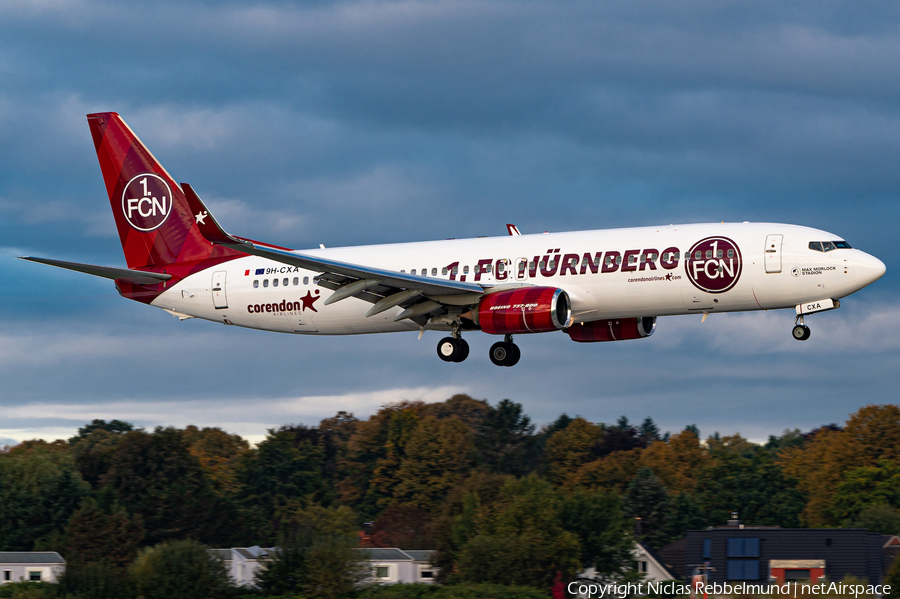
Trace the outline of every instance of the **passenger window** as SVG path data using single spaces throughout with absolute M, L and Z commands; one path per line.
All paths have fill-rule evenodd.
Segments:
M 826 252 L 836 249 L 833 243 L 829 242 L 825 241 L 827 242 L 822 242 L 824 249 L 825 253 Z
M 416 272 L 416 269 L 411 269 L 410 274 L 414 275 L 418 274 Z
M 705 255 L 707 260 L 712 258 L 712 250 L 706 250 L 706 251 Z
M 254 280 L 253 283 L 253 288 L 258 288 L 259 286 L 259 280 Z
M 680 261 L 680 252 L 675 252 L 674 256 L 674 260 L 678 261 L 679 259 Z
M 452 274 L 454 275 L 458 274 L 458 266 L 454 266 L 452 270 Z
M 497 266 L 497 274 L 501 274 L 505 272 L 505 262 L 499 262 Z
M 284 287 L 285 286 L 288 286 L 289 282 L 288 278 L 284 278 L 282 283 Z
M 492 266 L 493 265 L 489 264 L 485 267 L 484 272 L 490 274 L 492 271 Z
M 529 264 L 529 270 L 531 270 L 535 269 L 535 262 L 533 261 L 531 261 L 527 264 Z
M 431 275 L 433 276 L 437 276 L 437 270 L 436 268 L 432 268 Z M 445 272 L 444 274 L 446 274 Z
M 468 274 L 469 270 L 469 266 L 467 265 L 463 267 L 463 274 Z
M 427 276 L 428 272 L 428 270 L 427 268 L 423 268 L 422 270 L 421 268 L 421 275 L 423 276 Z
M 595 257 L 593 261 L 594 267 L 599 267 L 600 263 L 600 257 L 595 255 Z
M 263 281 L 263 287 L 265 288 L 269 286 L 269 280 L 267 279 Z
M 294 277 L 293 280 L 293 285 L 295 286 L 299 285 L 299 277 Z
M 279 280 L 277 279 L 273 279 L 272 283 L 274 288 L 278 286 Z
M 729 249 L 728 251 L 727 249 L 727 257 L 729 258 L 733 258 L 734 256 L 734 251 L 733 249 Z
M 541 260 L 539 263 L 539 267 L 543 270 L 547 268 L 546 267 L 547 264 L 545 260 Z
M 622 262 L 622 256 L 620 255 L 616 257 L 615 262 L 620 265 Z
M 723 250 L 719 249 L 716 253 L 716 258 L 720 258 L 719 259 L 723 258 Z
M 447 275 L 448 273 L 448 269 L 447 267 L 443 267 L 442 270 L 442 275 Z
M 525 272 L 527 265 L 528 264 L 524 261 L 520 261 L 522 262 L 519 262 L 519 274 L 521 275 Z
M 303 278 L 303 283 L 304 285 L 308 285 L 309 283 L 309 278 L 308 276 Z
M 702 258 L 702 251 L 698 250 L 697 250 L 694 255 L 694 259 L 697 260 L 703 259 Z

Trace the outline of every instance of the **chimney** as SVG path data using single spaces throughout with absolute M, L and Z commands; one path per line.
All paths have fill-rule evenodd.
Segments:
M 728 526 L 733 527 L 737 527 L 741 524 L 738 518 L 738 512 L 734 511 L 731 514 L 731 518 L 728 522 Z
M 636 516 L 634 524 L 634 533 L 637 538 L 642 537 L 642 519 Z

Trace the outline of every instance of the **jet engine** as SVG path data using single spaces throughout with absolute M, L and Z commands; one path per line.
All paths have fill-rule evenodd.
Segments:
M 637 318 L 610 319 L 587 322 L 571 326 L 565 331 L 574 342 L 602 342 L 645 338 L 652 335 L 655 329 L 656 317 L 641 317 Z
M 493 293 L 485 296 L 471 313 L 474 322 L 485 332 L 491 334 L 513 334 L 546 332 L 564 329 L 572 323 L 572 311 L 568 294 L 559 288 L 534 286 Z

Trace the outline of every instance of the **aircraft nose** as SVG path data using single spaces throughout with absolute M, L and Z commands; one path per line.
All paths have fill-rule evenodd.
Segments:
M 861 255 L 854 261 L 855 276 L 860 288 L 870 285 L 882 277 L 886 271 L 886 266 L 881 260 L 871 255 L 860 252 Z

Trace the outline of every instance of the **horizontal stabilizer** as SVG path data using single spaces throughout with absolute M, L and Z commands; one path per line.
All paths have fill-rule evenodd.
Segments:
M 26 256 L 21 259 L 53 266 L 84 273 L 109 279 L 125 280 L 140 285 L 149 285 L 161 283 L 171 279 L 173 275 L 167 274 L 138 271 L 120 268 L 93 265 Z

